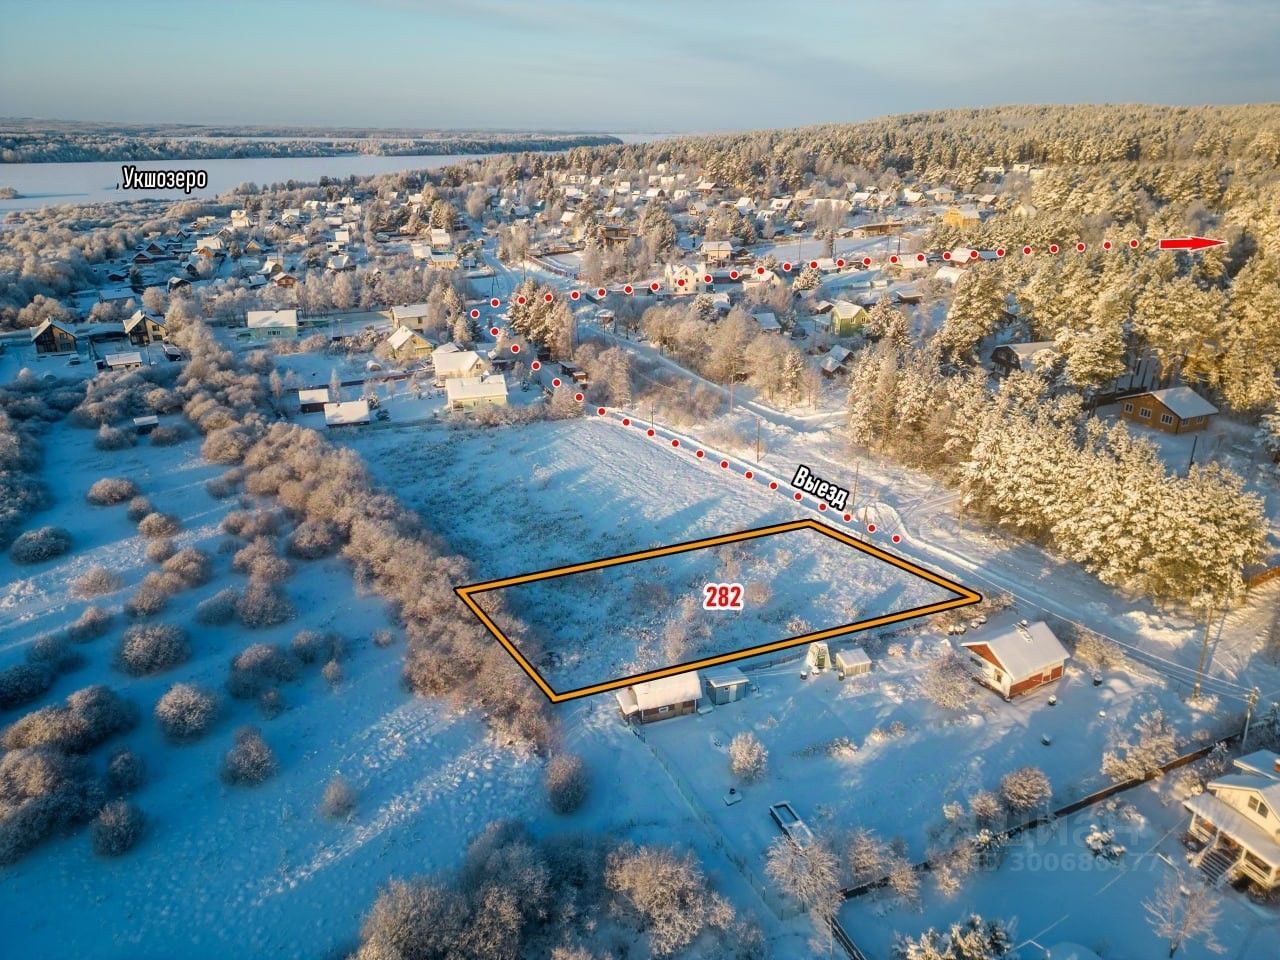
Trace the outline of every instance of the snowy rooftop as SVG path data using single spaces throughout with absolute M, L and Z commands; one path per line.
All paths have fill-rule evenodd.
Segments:
M 637 684 L 619 691 L 616 696 L 624 714 L 630 715 L 632 712 L 654 710 L 664 706 L 670 706 L 701 698 L 701 685 L 697 671 L 689 672 Z
M 447 399 L 451 403 L 464 400 L 493 399 L 506 396 L 508 391 L 505 377 L 501 374 L 493 374 L 482 377 L 462 377 L 452 378 L 446 382 Z
M 297 327 L 297 309 L 283 309 L 277 310 L 247 311 L 246 326 L 252 328 Z
M 447 344 L 433 352 L 433 356 L 436 373 L 441 376 L 454 373 L 463 373 L 471 370 L 479 360 L 479 356 L 474 350 L 462 350 L 451 344 Z
M 1234 766 L 1244 772 L 1266 777 L 1276 780 L 1280 780 L 1280 754 L 1269 750 L 1259 750 L 1235 759 Z
M 1022 678 L 1052 664 L 1066 659 L 1069 654 L 1044 621 L 1036 621 L 1024 627 L 1019 625 L 1010 630 L 992 637 L 962 642 L 963 647 L 986 646 L 1014 678 Z
M 393 349 L 398 350 L 411 340 L 416 339 L 426 341 L 425 337 L 408 327 L 397 327 L 388 338 L 387 342 Z
M 1150 392 L 1150 395 L 1182 419 L 1218 414 L 1218 409 L 1190 388 L 1185 386 L 1180 386 Z
M 326 426 L 336 426 L 368 423 L 370 419 L 369 404 L 367 400 L 362 399 L 349 401 L 325 404 L 324 411 Z

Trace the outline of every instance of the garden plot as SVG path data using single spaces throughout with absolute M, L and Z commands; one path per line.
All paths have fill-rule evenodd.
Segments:
M 1009 703 L 975 684 L 970 704 L 956 711 L 935 706 L 921 693 L 921 679 L 947 648 L 947 641 L 926 624 L 903 630 L 896 639 L 864 637 L 832 643 L 832 653 L 861 642 L 874 660 L 871 674 L 840 681 L 831 671 L 803 678 L 801 662 L 750 671 L 757 692 L 741 701 L 718 706 L 709 714 L 683 717 L 645 726 L 646 741 L 745 859 L 762 867 L 764 853 L 779 834 L 767 810 L 772 803 L 788 799 L 816 834 L 838 844 L 847 831 L 862 826 L 888 839 L 899 836 L 911 861 L 923 860 L 932 841 L 931 832 L 944 825 L 943 804 L 967 801 L 980 790 L 998 791 L 1002 776 L 1023 766 L 1037 766 L 1049 777 L 1056 806 L 1079 798 L 1111 783 L 1100 772 L 1101 757 L 1116 732 L 1130 730 L 1141 715 L 1162 707 L 1187 742 L 1202 743 L 1213 720 L 1189 711 L 1169 689 L 1155 679 L 1119 668 L 1105 671 L 1100 686 L 1070 661 L 1062 681 Z M 744 731 L 755 735 L 769 753 L 764 776 L 747 783 L 730 771 L 729 741 Z M 727 807 L 723 798 L 732 786 L 745 796 L 742 802 Z M 1004 629 L 994 621 L 979 631 Z
M 1177 955 L 1186 960 L 1248 960 L 1274 955 L 1277 932 L 1276 911 L 1250 902 L 1246 896 L 1228 888 L 1212 893 L 1196 893 L 1196 873 L 1188 867 L 1180 837 L 1187 818 L 1170 785 L 1159 780 L 1156 786 L 1140 788 L 1018 839 L 1001 853 L 996 865 L 971 875 L 960 893 L 950 898 L 942 896 L 925 875 L 919 904 L 903 905 L 879 891 L 845 902 L 839 919 L 868 957 L 892 957 L 895 931 L 915 938 L 930 927 L 941 930 L 974 914 L 1011 924 L 1022 957 L 1039 958 L 1044 948 L 1063 943 L 1081 944 L 1104 958 L 1166 957 L 1168 942 L 1154 935 L 1143 906 L 1179 868 L 1192 895 L 1212 897 L 1220 909 L 1214 932 L 1223 952 L 1215 952 L 1197 940 L 1184 944 Z M 1086 839 L 1108 833 L 1113 837 L 1096 856 Z
M 663 667 L 747 650 L 815 632 L 860 624 L 964 599 L 958 594 L 811 528 L 801 528 L 508 586 L 475 597 L 481 608 L 519 648 L 533 651 L 534 667 L 556 691 L 574 690 Z

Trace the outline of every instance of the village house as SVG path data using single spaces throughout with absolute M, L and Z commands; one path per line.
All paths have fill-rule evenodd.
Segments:
M 459 411 L 468 411 L 479 407 L 506 406 L 508 402 L 508 390 L 505 376 L 499 372 L 481 376 L 460 376 L 447 379 L 445 385 L 448 409 Z
M 392 333 L 385 342 L 394 357 L 398 359 L 419 358 L 424 358 L 431 355 L 432 349 L 432 344 L 423 334 L 407 326 L 398 326 Z
M 76 335 L 69 326 L 53 320 L 46 320 L 32 330 L 31 340 L 38 355 L 69 353 L 76 353 L 78 348 Z
M 958 207 L 954 206 L 947 209 L 942 216 L 942 221 L 946 226 L 961 230 L 974 229 L 981 225 L 981 215 L 975 206 L 968 205 Z
M 847 373 L 847 363 L 853 352 L 839 344 L 829 350 L 820 363 L 820 369 L 823 375 L 830 378 Z
M 428 305 L 424 303 L 419 303 L 391 306 L 391 314 L 394 328 L 405 327 L 414 330 L 423 331 L 428 314 Z
M 331 402 L 325 404 L 323 408 L 326 428 L 332 428 L 368 424 L 371 420 L 369 400 L 365 399 L 347 401 Z
M 314 413 L 323 412 L 324 408 L 330 401 L 330 394 L 328 386 L 318 388 L 298 388 L 297 395 L 300 413 Z
M 762 333 L 777 334 L 781 332 L 781 325 L 774 313 L 767 311 L 762 311 L 752 314 L 752 318 L 756 321 Z
M 732 258 L 732 245 L 730 241 L 724 240 L 704 241 L 699 252 L 709 266 L 726 266 Z
M 1267 750 L 1261 750 L 1233 760 L 1234 771 L 1207 783 L 1205 792 L 1185 799 L 1182 805 L 1193 814 L 1188 833 L 1207 844 L 1195 859 L 1197 864 L 1212 884 L 1225 877 L 1229 881 L 1242 877 L 1251 880 L 1267 892 L 1280 888 L 1280 754 Z
M 448 270 L 457 269 L 459 265 L 459 260 L 456 251 L 449 249 L 444 250 L 433 250 L 429 258 L 429 266 L 433 269 L 446 269 Z
M 989 638 L 963 641 L 961 645 L 968 654 L 967 663 L 977 680 L 1008 699 L 1024 694 L 1061 678 L 1068 652 L 1043 620 L 1030 623 L 1024 621 L 1010 630 Z
M 846 337 L 855 335 L 861 331 L 867 319 L 867 311 L 860 305 L 844 299 L 837 299 L 832 305 L 830 310 L 816 319 L 815 324 L 820 328 L 828 330 L 834 336 Z
M 145 309 L 139 309 L 124 321 L 123 328 L 131 343 L 136 346 L 143 346 L 163 340 L 165 335 L 165 320 L 162 315 Z
M 1218 409 L 1186 385 L 1134 395 L 1123 400 L 1120 415 L 1123 419 L 1169 433 L 1178 434 L 1202 430 L 1207 427 L 1210 419 L 1218 413 Z
M 278 310 L 252 310 L 247 312 L 246 325 L 251 339 L 257 341 L 276 339 L 293 338 L 297 336 L 298 328 L 297 309 L 280 309 Z
M 139 368 L 143 366 L 143 359 L 142 354 L 136 351 L 118 352 L 105 354 L 99 364 L 100 368 L 113 371 Z
M 704 281 L 705 273 L 697 268 L 686 264 L 668 264 L 664 271 L 664 287 L 672 294 L 676 296 L 683 296 L 692 295 L 704 292 L 706 288 Z
M 646 723 L 694 713 L 702 696 L 701 681 L 696 670 L 633 685 L 616 692 L 615 696 L 624 718 L 630 722 Z
M 448 230 L 441 228 L 431 228 L 429 236 L 430 247 L 434 250 L 441 251 L 450 249 L 452 245 L 452 241 L 451 236 Z
M 434 350 L 432 354 L 436 381 L 442 384 L 451 378 L 480 376 L 484 371 L 485 361 L 473 350 L 464 350 L 455 343 L 447 343 Z

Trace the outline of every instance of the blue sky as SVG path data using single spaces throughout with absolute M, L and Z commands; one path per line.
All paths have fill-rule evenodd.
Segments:
M 857 119 L 921 109 L 1014 103 L 1111 102 L 1212 103 L 1280 101 L 1280 2 L 1273 0 L 817 0 L 788 3 L 716 0 L 224 0 L 202 3 L 83 0 L 0 0 L 0 115 L 92 120 L 492 128 L 504 127 L 647 131 L 744 129 Z

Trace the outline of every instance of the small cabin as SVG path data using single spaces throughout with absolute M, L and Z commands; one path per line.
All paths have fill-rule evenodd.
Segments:
M 749 690 L 750 681 L 743 671 L 735 666 L 730 665 L 703 672 L 703 686 L 710 702 L 717 706 L 741 700 L 745 698 Z
M 145 416 L 134 417 L 132 421 L 135 431 L 139 435 L 145 435 L 149 434 L 160 424 L 157 415 L 143 415 Z
M 1030 623 L 1023 621 L 1010 630 L 986 639 L 967 640 L 961 644 L 968 655 L 968 665 L 977 680 L 1000 694 L 1007 700 L 1031 691 L 1062 678 L 1068 652 L 1043 620 Z
M 364 399 L 348 401 L 326 403 L 323 407 L 326 427 L 332 428 L 368 424 L 371 419 L 369 400 Z
M 615 695 L 624 718 L 630 722 L 646 723 L 694 713 L 702 696 L 701 682 L 697 670 L 636 684 L 618 691 Z
M 1123 399 L 1120 415 L 1123 419 L 1169 433 L 1178 434 L 1203 430 L 1208 426 L 1210 419 L 1218 413 L 1218 409 L 1186 385 L 1148 392 Z
M 330 392 L 328 387 L 301 389 L 297 391 L 300 413 L 316 413 L 323 412 L 325 407 L 330 401 Z

